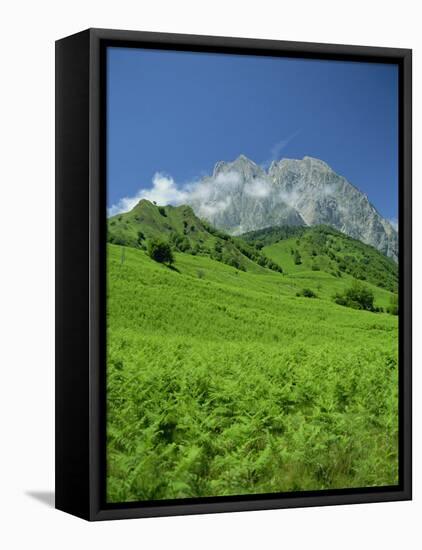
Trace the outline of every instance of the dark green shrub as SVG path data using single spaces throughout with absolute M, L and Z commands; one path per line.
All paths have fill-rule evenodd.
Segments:
M 272 270 L 276 272 L 283 273 L 283 268 L 271 260 L 268 260 L 267 267 Z
M 241 267 L 240 263 L 237 258 L 233 257 L 230 257 L 225 259 L 225 263 L 230 266 L 240 269 Z
M 302 290 L 297 292 L 296 295 L 296 296 L 300 297 L 315 298 L 318 296 L 316 294 L 312 289 L 308 288 L 303 288 Z
M 163 206 L 159 206 L 158 209 L 159 213 L 164 217 L 167 217 L 167 214 L 164 207 Z
M 345 290 L 343 294 L 339 293 L 334 296 L 334 300 L 337 304 L 356 309 L 371 311 L 375 311 L 374 302 L 374 293 L 366 286 L 358 281 L 354 281 L 349 289 Z
M 174 257 L 169 243 L 156 239 L 152 239 L 154 240 L 149 241 L 147 250 L 150 257 L 155 261 L 166 264 L 171 265 L 174 261 Z

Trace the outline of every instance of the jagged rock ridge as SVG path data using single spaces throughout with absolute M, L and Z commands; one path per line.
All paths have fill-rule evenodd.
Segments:
M 369 201 L 367 196 L 344 178 L 336 173 L 323 161 L 305 156 L 302 160 L 284 159 L 272 163 L 268 171 L 242 155 L 232 162 L 218 162 L 215 166 L 212 176 L 203 178 L 190 198 L 189 202 L 197 215 L 206 219 L 215 226 L 234 235 L 278 225 L 305 225 L 309 226 L 327 224 L 354 238 L 372 246 L 397 261 L 398 253 L 398 234 L 389 222 L 381 216 Z

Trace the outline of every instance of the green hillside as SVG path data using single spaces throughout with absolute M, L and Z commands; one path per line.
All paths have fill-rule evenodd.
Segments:
M 272 259 L 281 265 L 286 273 L 294 273 L 314 271 L 328 273 L 338 278 L 347 275 L 359 280 L 393 292 L 397 292 L 398 286 L 398 267 L 395 262 L 372 247 L 350 237 L 328 226 L 301 227 L 292 227 L 288 226 L 264 229 L 242 235 L 243 240 L 254 245 Z
M 274 236 L 272 232 L 229 238 L 197 219 L 189 207 L 159 207 L 142 200 L 137 209 L 109 219 L 107 330 L 107 497 L 110 502 L 390 485 L 398 483 L 397 371 L 398 317 L 393 315 L 353 309 L 333 303 L 333 293 L 345 291 L 356 279 L 351 275 L 366 261 L 365 285 L 373 291 L 376 306 L 387 307 L 398 279 L 395 270 L 369 248 L 328 228 L 300 229 L 301 233 Z M 146 253 L 146 243 L 153 238 L 166 238 L 172 245 L 176 259 L 172 268 L 154 261 Z M 283 268 L 284 274 L 267 268 L 266 255 Z M 291 249 L 298 250 L 302 263 L 295 263 Z M 223 261 L 224 253 L 226 260 L 237 259 L 237 267 Z M 305 297 L 307 288 L 317 297 Z
M 167 240 L 174 250 L 191 254 L 207 256 L 241 270 L 255 271 L 260 272 L 266 267 L 276 271 L 281 271 L 280 267 L 255 248 L 249 245 L 242 240 L 237 240 L 217 230 L 204 221 L 196 217 L 192 209 L 188 206 L 158 206 L 143 198 L 130 212 L 108 218 L 108 242 L 146 250 L 148 241 L 152 239 Z

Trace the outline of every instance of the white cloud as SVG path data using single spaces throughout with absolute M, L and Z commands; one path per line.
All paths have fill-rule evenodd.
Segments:
M 268 181 L 261 179 L 255 179 L 245 185 L 244 190 L 247 195 L 257 198 L 264 198 L 270 195 L 271 191 L 271 186 Z
M 231 197 L 227 196 L 224 200 L 217 201 L 212 203 L 204 203 L 200 204 L 198 210 L 199 214 L 207 218 L 213 217 L 217 213 L 226 210 L 230 206 L 231 202 Z
M 197 203 L 201 214 L 207 217 L 225 209 L 230 205 L 231 201 L 230 196 L 223 200 L 214 201 L 213 199 L 218 189 L 222 187 L 228 192 L 234 189 L 241 181 L 240 175 L 235 171 L 219 173 L 215 178 L 205 178 L 199 181 L 195 181 L 180 185 L 169 175 L 159 172 L 155 173 L 152 180 L 152 187 L 148 189 L 140 189 L 133 197 L 124 197 L 114 204 L 108 209 L 108 215 L 113 216 L 120 213 L 129 211 L 134 208 L 141 199 L 146 199 L 150 201 L 154 201 L 159 205 L 166 205 L 171 204 L 176 206 L 185 203 L 189 204 L 193 202 Z
M 241 182 L 241 177 L 239 173 L 235 171 L 229 171 L 227 172 L 221 172 L 217 174 L 217 177 L 213 178 L 213 182 L 218 185 L 223 185 L 227 187 L 233 187 L 237 185 Z
M 178 184 L 170 175 L 159 172 L 155 173 L 152 179 L 152 185 L 149 189 L 141 188 L 133 197 L 124 197 L 108 209 L 108 215 L 111 216 L 132 210 L 140 200 L 145 199 L 163 206 L 171 204 L 176 206 L 182 204 L 191 204 L 200 216 L 210 219 L 216 214 L 229 208 L 232 203 L 232 195 L 243 182 L 241 174 L 235 171 L 222 171 L 214 177 L 205 177 L 200 180 L 193 181 L 183 184 Z M 271 182 L 261 178 L 245 182 L 243 189 L 246 195 L 259 199 L 263 199 L 270 195 L 273 190 Z M 293 190 L 290 194 L 280 192 L 280 199 L 292 205 L 297 199 L 297 195 Z
M 176 205 L 185 202 L 189 194 L 188 192 L 183 189 L 179 189 L 174 179 L 169 176 L 159 172 L 154 174 L 152 181 L 152 187 L 149 189 L 141 189 L 132 197 L 125 197 L 120 200 L 109 208 L 109 216 L 112 216 L 122 212 L 126 212 L 130 210 L 142 199 L 146 199 L 150 201 L 154 201 L 159 205 L 164 205 L 171 204 Z
M 185 200 L 189 202 L 197 202 L 201 204 L 206 203 L 213 200 L 213 197 L 218 193 L 220 196 L 221 186 L 227 192 L 234 190 L 241 182 L 241 178 L 239 174 L 234 171 L 219 173 L 215 178 L 211 177 L 206 177 L 199 181 L 194 181 L 184 185 L 183 190 L 186 195 Z
M 293 189 L 289 191 L 281 190 L 279 193 L 280 200 L 288 205 L 292 207 L 295 207 L 300 197 L 300 193 L 299 192 Z
M 143 192 L 143 197 L 151 201 L 154 201 L 161 205 L 174 204 L 179 204 L 185 201 L 187 194 L 183 189 L 179 189 L 173 178 L 162 173 L 156 173 L 153 178 L 153 187 L 149 190 Z
M 135 195 L 137 196 L 131 197 L 125 197 L 121 199 L 115 204 L 108 208 L 108 214 L 110 217 L 118 214 L 129 211 L 137 204 L 142 197 Z

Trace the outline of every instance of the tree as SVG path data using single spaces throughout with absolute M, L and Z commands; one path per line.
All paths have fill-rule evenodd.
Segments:
M 172 250 L 169 243 L 155 239 L 148 242 L 148 255 L 155 261 L 166 264 L 170 265 L 174 262 L 174 258 Z
M 294 253 L 294 262 L 297 266 L 298 265 L 302 264 L 302 261 L 301 256 L 298 250 L 296 249 Z
M 371 311 L 375 311 L 376 309 L 374 305 L 374 294 L 367 286 L 356 280 L 354 280 L 351 287 L 345 290 L 343 294 L 337 294 L 334 296 L 334 300 L 337 304 L 357 309 Z

